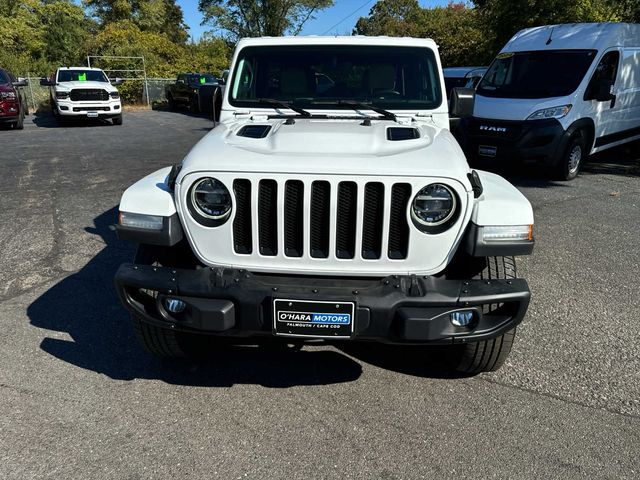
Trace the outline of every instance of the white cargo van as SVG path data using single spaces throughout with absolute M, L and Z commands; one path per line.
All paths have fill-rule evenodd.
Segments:
M 523 161 L 552 167 L 557 177 L 566 180 L 575 179 L 587 155 L 640 138 L 640 25 L 620 23 L 592 23 L 543 26 L 520 31 L 507 43 L 492 63 L 476 90 L 473 114 L 465 123 L 463 143 L 468 157 L 472 160 L 493 160 L 503 162 Z

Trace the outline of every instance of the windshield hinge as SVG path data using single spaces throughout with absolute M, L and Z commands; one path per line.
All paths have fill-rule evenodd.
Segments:
M 247 117 L 251 116 L 251 111 L 247 110 L 237 110 L 233 112 L 233 115 L 236 117 Z

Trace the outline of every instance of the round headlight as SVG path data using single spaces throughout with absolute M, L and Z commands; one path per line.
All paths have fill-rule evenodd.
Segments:
M 189 204 L 191 212 L 196 219 L 201 223 L 208 226 L 216 226 L 225 222 L 231 213 L 232 204 L 230 192 L 223 183 L 216 179 L 212 178 L 202 178 L 194 183 L 191 188 L 189 194 Z
M 430 184 L 419 191 L 413 201 L 411 213 L 413 218 L 417 223 L 419 227 L 422 226 L 429 228 L 442 226 L 452 219 L 456 211 L 457 203 L 456 196 L 452 189 L 445 185 L 441 184 Z

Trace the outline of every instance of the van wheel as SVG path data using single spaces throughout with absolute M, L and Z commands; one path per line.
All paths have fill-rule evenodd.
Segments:
M 574 179 L 578 176 L 579 172 L 586 160 L 588 155 L 586 142 L 584 136 L 580 131 L 572 135 L 569 141 L 566 149 L 559 161 L 558 165 L 556 167 L 556 177 L 560 180 L 568 181 Z
M 160 358 L 196 358 L 203 357 L 208 350 L 209 340 L 206 336 L 177 331 L 153 325 L 142 320 L 137 316 L 132 314 L 131 318 L 134 331 L 140 343 L 146 351 Z M 147 265 L 175 267 L 185 266 L 179 251 L 163 247 L 144 245 L 139 245 L 135 256 L 134 263 Z
M 465 375 L 473 375 L 483 372 L 496 371 L 504 364 L 511 350 L 516 334 L 516 327 L 495 338 L 454 346 L 448 358 L 448 367 L 452 370 Z M 484 267 L 472 278 L 477 279 L 509 279 L 516 278 L 517 272 L 515 259 L 512 255 L 505 257 L 487 257 L 484 261 Z M 488 306 L 487 311 L 492 311 L 499 308 L 498 304 Z

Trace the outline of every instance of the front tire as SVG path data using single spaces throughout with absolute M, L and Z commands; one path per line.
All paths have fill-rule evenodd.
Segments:
M 24 112 L 22 109 L 21 112 L 18 117 L 18 119 L 13 125 L 14 129 L 19 130 L 23 130 L 24 128 Z
M 142 347 L 148 352 L 159 358 L 195 358 L 204 356 L 208 350 L 207 345 L 209 339 L 204 336 L 176 331 L 170 328 L 164 328 L 145 322 L 135 315 L 131 315 L 133 329 Z M 133 263 L 158 266 L 178 267 L 191 266 L 188 261 L 183 261 L 183 257 L 177 249 L 173 251 L 167 248 L 144 245 L 139 245 Z
M 112 124 L 115 125 L 122 125 L 123 121 L 123 119 L 122 115 L 118 115 L 118 116 L 112 118 Z
M 559 180 L 568 181 L 575 179 L 579 173 L 588 156 L 588 149 L 586 140 L 584 136 L 581 132 L 575 132 L 570 138 L 566 149 L 560 158 L 556 168 L 556 176 Z
M 465 375 L 473 375 L 483 372 L 497 371 L 505 362 L 511 350 L 516 334 L 516 328 L 514 328 L 493 339 L 469 343 L 454 347 L 448 362 L 451 369 Z M 473 279 L 511 279 L 516 278 L 517 272 L 515 258 L 511 256 L 505 257 L 487 257 L 483 268 L 474 275 Z M 496 309 L 498 305 L 491 305 L 490 310 Z

